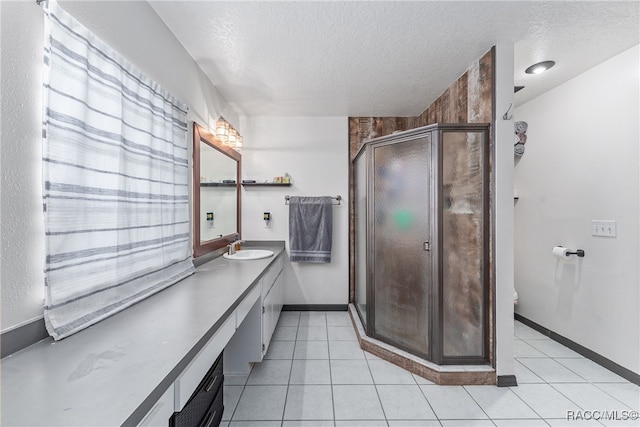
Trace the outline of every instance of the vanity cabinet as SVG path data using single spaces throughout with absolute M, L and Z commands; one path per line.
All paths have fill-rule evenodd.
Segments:
M 242 312 L 243 317 L 238 317 L 237 330 L 225 349 L 225 374 L 238 375 L 247 375 L 250 371 L 252 362 L 261 362 L 267 351 L 283 305 L 284 292 L 283 267 L 283 257 L 279 256 L 262 276 L 258 284 L 246 298 L 238 306 L 237 313 Z
M 224 259 L 215 259 L 199 266 L 197 273 L 112 317 L 53 345 L 52 339 L 42 340 L 2 360 L 2 425 L 55 426 L 100 424 L 114 426 L 168 426 L 175 413 L 179 413 L 190 407 L 191 401 L 198 401 L 200 410 L 189 425 L 200 427 L 218 425 L 223 414 L 223 380 L 233 371 L 226 361 L 244 357 L 245 376 L 253 362 L 262 361 L 262 343 L 266 349 L 282 304 L 282 270 L 285 244 L 277 242 L 268 247 L 274 251 L 273 258 L 230 264 Z M 95 360 L 97 351 L 124 356 L 121 360 L 106 360 L 106 369 L 92 369 L 82 378 L 70 381 L 67 373 L 76 372 L 85 360 Z M 233 352 L 238 337 L 251 338 L 245 342 L 245 351 Z M 51 369 L 42 369 L 42 360 L 47 360 Z
M 219 425 L 223 414 L 223 381 L 225 373 L 248 373 L 249 362 L 262 360 L 263 327 L 262 323 L 264 302 L 263 293 L 265 289 L 263 284 L 268 283 L 267 289 L 269 313 L 276 318 L 271 322 L 277 322 L 277 318 L 282 307 L 282 286 L 274 285 L 282 268 L 282 256 L 268 269 L 256 285 L 239 303 L 233 312 L 218 329 L 213 336 L 149 412 L 138 426 L 163 426 L 178 427 L 209 427 Z

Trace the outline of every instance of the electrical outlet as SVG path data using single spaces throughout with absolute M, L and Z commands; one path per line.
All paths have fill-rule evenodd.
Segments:
M 617 220 L 592 220 L 592 236 L 614 237 L 618 236 L 617 235 Z

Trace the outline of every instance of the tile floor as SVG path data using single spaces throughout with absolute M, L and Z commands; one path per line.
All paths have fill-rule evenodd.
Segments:
M 255 365 L 249 376 L 226 376 L 224 389 L 225 409 L 222 427 L 360 427 L 503 426 L 507 427 L 560 426 L 640 426 L 639 420 L 622 420 L 626 414 L 640 410 L 640 388 L 519 322 L 515 322 L 515 352 L 518 387 L 500 388 L 493 386 L 438 386 L 361 350 L 358 345 L 347 312 L 283 312 L 264 362 Z M 608 411 L 613 420 L 599 419 L 567 420 L 568 410 L 589 419 L 591 413 L 583 411 Z

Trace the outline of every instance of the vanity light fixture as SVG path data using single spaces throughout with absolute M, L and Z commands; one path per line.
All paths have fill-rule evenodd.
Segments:
M 525 70 L 525 73 L 530 74 L 538 74 L 542 73 L 546 71 L 555 65 L 555 61 L 544 61 L 535 64 L 529 67 Z
M 224 144 L 236 149 L 242 149 L 242 136 L 221 116 L 216 123 L 216 130 L 215 134 L 216 138 L 220 140 Z

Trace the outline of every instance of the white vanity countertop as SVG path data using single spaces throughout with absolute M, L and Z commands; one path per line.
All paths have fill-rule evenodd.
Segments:
M 252 288 L 266 269 L 284 250 L 284 244 L 274 242 L 272 246 L 260 246 L 274 251 L 274 257 L 249 261 L 233 261 L 220 257 L 200 266 L 195 274 L 143 301 L 91 327 L 58 342 L 48 338 L 1 360 L 1 422 L 3 426 L 105 426 L 136 425 L 141 420 Z

